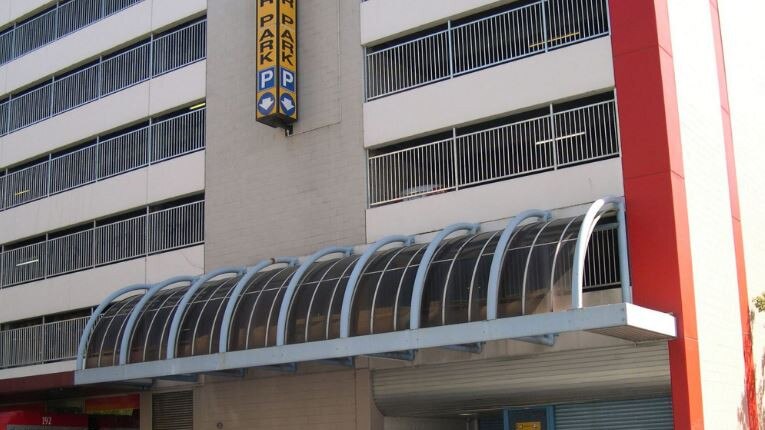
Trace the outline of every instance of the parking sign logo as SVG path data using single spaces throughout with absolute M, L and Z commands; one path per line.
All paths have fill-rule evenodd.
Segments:
M 280 83 L 281 87 L 287 89 L 288 91 L 295 92 L 295 73 L 290 70 L 285 68 L 281 68 L 281 74 Z
M 274 87 L 275 81 L 274 70 L 274 66 L 269 68 L 265 69 L 258 72 L 258 79 L 257 83 L 259 92 L 262 91 L 267 90 Z

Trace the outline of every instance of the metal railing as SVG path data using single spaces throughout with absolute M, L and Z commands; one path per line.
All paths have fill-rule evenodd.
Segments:
M 597 226 L 592 235 L 588 247 L 584 271 L 584 290 L 602 289 L 614 287 L 618 287 L 621 281 L 620 272 L 618 235 L 617 228 L 617 224 L 606 224 L 608 225 Z
M 451 138 L 368 157 L 369 205 L 374 206 L 401 201 L 430 194 L 446 192 L 480 184 L 612 157 L 619 154 L 619 142 L 615 101 L 605 101 L 581 107 L 555 112 L 550 104 L 550 114 L 460 135 L 454 130 Z
M 379 49 L 369 48 L 366 55 L 366 99 L 371 100 L 380 97 L 503 63 L 608 34 L 609 30 L 607 0 L 542 0 L 456 25 L 449 21 L 446 29 Z
M 162 74 L 167 73 L 189 64 L 206 58 L 206 21 L 202 20 L 143 42 L 127 51 L 109 56 L 102 56 L 94 64 L 79 70 L 55 77 L 49 82 L 34 89 L 12 96 L 0 104 L 0 135 L 7 134 L 49 118 Z
M 79 340 L 89 317 L 77 318 L 0 331 L 0 368 L 6 368 L 38 364 L 56 361 L 75 359 Z
M 105 139 L 97 137 L 95 143 L 81 149 L 59 156 L 51 157 L 46 161 L 5 175 L 0 177 L 0 211 L 8 209 L 84 185 L 205 148 L 205 109 L 201 108 L 170 118 L 157 121 L 151 120 L 147 126 Z
M 15 23 L 0 34 L 0 65 L 13 60 L 54 41 L 126 8 L 144 0 L 72 0 L 68 1 L 60 1 L 51 9 L 32 18 L 19 23 Z
M 74 233 L 46 240 L 17 248 L 3 251 L 0 255 L 0 288 L 2 288 L 103 265 L 202 243 L 204 239 L 204 201 L 199 201 L 152 212 L 124 220 L 96 226 Z

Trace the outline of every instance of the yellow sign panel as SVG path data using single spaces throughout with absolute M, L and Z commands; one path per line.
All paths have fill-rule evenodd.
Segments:
M 541 422 L 536 421 L 538 422 L 517 422 L 515 425 L 515 430 L 540 430 L 542 429 Z
M 257 6 L 257 58 L 256 62 L 257 78 L 257 108 L 256 119 L 260 122 L 273 126 L 287 126 L 297 120 L 297 61 L 296 0 L 257 0 Z

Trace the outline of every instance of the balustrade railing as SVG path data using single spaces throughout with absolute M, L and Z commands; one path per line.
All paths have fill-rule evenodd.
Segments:
M 75 359 L 79 340 L 89 317 L 77 318 L 0 331 L 0 368 L 6 368 L 31 365 L 64 360 Z
M 197 201 L 106 224 L 96 226 L 77 232 L 56 237 L 51 237 L 39 242 L 0 252 L 0 288 L 6 287 L 129 259 L 202 243 L 204 239 L 204 201 Z
M 32 18 L 14 24 L 0 33 L 0 65 L 13 60 L 54 41 L 126 8 L 143 0 L 67 0 L 57 2 L 54 7 Z
M 4 135 L 44 120 L 118 91 L 200 60 L 206 58 L 206 21 L 202 20 L 160 36 L 151 38 L 126 51 L 99 58 L 94 64 L 64 75 L 55 77 L 37 88 L 14 95 L 0 104 L 0 135 Z
M 369 100 L 475 71 L 487 67 L 515 60 L 546 51 L 608 34 L 609 30 L 607 0 L 542 0 L 493 14 L 472 19 L 466 17 L 457 24 L 449 22 L 446 28 L 414 39 L 388 43 L 378 48 L 372 47 L 367 49 L 366 60 L 366 98 Z
M 149 125 L 106 139 L 97 138 L 95 143 L 75 151 L 51 158 L 47 161 L 16 171 L 9 172 L 0 178 L 0 211 L 8 209 L 84 185 L 168 159 L 203 149 L 205 145 L 205 109 L 201 108 L 169 118 L 157 121 L 151 119 Z
M 605 101 L 581 107 L 554 112 L 550 105 L 550 114 L 460 135 L 455 134 L 450 138 L 368 157 L 369 205 L 374 206 L 406 200 L 425 195 L 445 192 L 489 182 L 555 169 L 615 156 L 619 154 L 619 143 L 615 101 Z

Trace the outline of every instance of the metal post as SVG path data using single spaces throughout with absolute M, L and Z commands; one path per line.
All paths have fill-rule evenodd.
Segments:
M 557 170 L 558 166 L 557 147 L 557 141 L 558 143 L 557 135 L 557 131 L 555 125 L 555 118 L 553 104 L 549 104 L 549 120 L 550 122 L 549 126 L 551 135 L 550 140 L 552 144 L 552 157 L 554 170 Z
M 632 303 L 633 301 L 631 285 L 631 278 L 629 264 L 628 246 L 627 243 L 626 204 L 623 198 L 618 205 L 617 219 L 618 223 L 617 231 L 621 284 L 623 300 L 626 303 Z
M 58 39 L 58 33 L 59 29 L 58 26 L 60 10 L 60 2 L 57 2 L 56 6 L 54 10 L 54 14 L 53 35 L 53 39 L 54 41 Z
M 98 182 L 100 178 L 99 171 L 100 171 L 99 166 L 100 159 L 99 155 L 100 151 L 100 136 L 98 136 L 97 135 L 94 147 L 95 156 L 94 154 L 94 182 Z
M 98 86 L 96 99 L 100 99 L 102 96 L 102 86 L 103 64 L 103 56 L 99 56 L 99 60 L 97 66 L 97 86 Z
M 453 39 L 452 22 L 450 19 L 447 23 L 448 45 L 448 49 L 449 71 L 449 75 L 450 79 L 454 77 L 454 67 L 453 44 Z
M 50 86 L 50 108 L 49 113 L 47 117 L 48 118 L 52 117 L 54 115 L 55 97 L 55 84 L 56 80 L 54 75 L 51 79 Z
M 12 99 L 12 95 L 9 95 L 8 101 L 7 107 L 8 105 L 7 113 L 6 128 L 5 126 L 4 134 L 6 134 L 10 133 L 11 129 L 11 119 Z
M 455 187 L 455 191 L 459 190 L 460 183 L 461 179 L 459 170 L 458 151 L 457 152 L 456 128 L 452 128 L 452 143 L 453 161 L 452 166 L 453 164 Z
M 96 229 L 97 225 L 96 224 L 96 220 L 94 220 L 92 225 L 91 244 L 92 258 L 91 263 L 91 267 L 94 268 L 96 267 L 96 258 L 97 254 L 96 249 Z
M 17 24 L 14 22 L 12 33 L 11 49 L 10 56 L 10 60 L 8 61 L 15 59 L 16 57 L 16 44 L 17 28 Z
M 549 51 L 548 33 L 547 16 L 547 7 L 548 3 L 547 0 L 542 0 L 540 3 L 542 10 L 542 29 L 543 35 L 544 51 L 547 52 Z
M 154 126 L 153 117 L 149 117 L 149 122 L 147 128 L 147 149 L 146 160 L 147 166 L 150 166 L 152 162 L 152 158 L 153 128 Z
M 47 197 L 49 197 L 51 193 L 52 177 L 52 154 L 48 154 L 48 160 L 46 163 L 46 189 L 44 195 Z
M 150 253 L 150 241 L 149 237 L 150 235 L 150 231 L 149 226 L 150 220 L 149 213 L 150 215 L 149 206 L 147 206 L 144 216 L 145 230 L 145 237 L 144 241 L 145 243 L 145 247 L 143 255 L 147 257 Z

